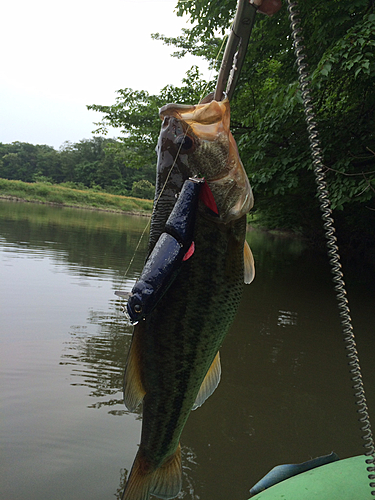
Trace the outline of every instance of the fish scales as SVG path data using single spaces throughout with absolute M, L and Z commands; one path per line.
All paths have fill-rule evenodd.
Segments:
M 252 254 L 245 241 L 246 215 L 253 203 L 251 188 L 239 157 L 236 145 L 229 129 L 229 102 L 225 100 L 197 106 L 168 105 L 162 108 L 160 117 L 164 118 L 158 144 L 158 163 L 155 202 L 150 231 L 149 254 L 161 235 L 184 182 L 191 176 L 204 177 L 216 203 L 217 214 L 203 197 L 199 200 L 194 229 L 194 253 L 182 264 L 178 274 L 167 286 L 165 292 L 148 315 L 135 326 L 124 379 L 124 396 L 127 407 L 133 411 L 143 399 L 143 412 L 141 442 L 123 495 L 122 500 L 147 500 L 151 494 L 164 499 L 176 497 L 181 488 L 181 457 L 179 440 L 190 411 L 201 404 L 215 390 L 220 378 L 219 349 L 236 313 L 241 298 L 244 280 L 249 283 L 254 277 Z
M 211 223 L 199 214 L 197 218 L 195 240 L 197 250 L 193 258 L 189 260 L 150 316 L 144 329 L 144 349 L 142 353 L 143 383 L 146 393 L 143 412 L 142 441 L 147 447 L 149 457 L 155 453 L 157 455 L 151 459 L 155 465 L 160 463 L 176 449 L 184 425 L 192 407 L 201 384 L 213 360 L 234 317 L 241 297 L 243 285 L 243 269 L 244 219 L 239 220 L 232 227 L 218 231 L 215 223 Z M 212 259 L 212 244 L 215 249 L 215 255 Z M 173 310 L 169 307 L 173 299 Z M 210 288 L 216 291 L 210 294 Z

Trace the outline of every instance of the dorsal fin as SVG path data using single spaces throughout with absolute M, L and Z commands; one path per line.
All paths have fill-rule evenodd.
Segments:
M 142 321 L 135 325 L 131 346 L 129 352 L 124 375 L 124 402 L 129 411 L 134 411 L 142 401 L 145 393 L 141 379 L 141 369 L 140 350 L 139 346 L 141 329 L 143 328 L 144 322 Z
M 246 284 L 250 284 L 253 280 L 255 276 L 255 267 L 254 258 L 251 250 L 246 240 L 245 239 L 244 248 L 244 283 Z
M 192 410 L 194 410 L 201 406 L 205 401 L 215 390 L 220 382 L 221 372 L 220 356 L 218 351 L 202 383 Z

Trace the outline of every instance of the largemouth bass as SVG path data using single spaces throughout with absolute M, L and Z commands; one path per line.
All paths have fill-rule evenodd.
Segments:
M 122 499 L 127 500 L 147 500 L 151 494 L 164 499 L 176 497 L 181 488 L 181 456 L 179 440 L 190 411 L 201 405 L 212 393 L 219 383 L 221 371 L 218 351 L 237 311 L 241 296 L 244 282 L 250 282 L 254 275 L 253 261 L 250 249 L 245 241 L 246 215 L 253 203 L 252 192 L 233 137 L 229 130 L 230 112 L 228 100 L 207 102 L 194 106 L 171 104 L 161 107 L 160 114 L 163 121 L 157 149 L 158 153 L 157 181 L 154 208 L 150 231 L 149 256 L 165 231 L 166 223 L 176 203 L 176 197 L 187 179 L 196 177 L 204 178 L 207 187 L 196 208 L 193 233 L 194 253 L 181 263 L 178 272 L 174 274 L 166 292 L 160 297 L 143 319 L 135 325 L 124 377 L 124 402 L 131 412 L 143 401 L 143 415 L 141 441 Z

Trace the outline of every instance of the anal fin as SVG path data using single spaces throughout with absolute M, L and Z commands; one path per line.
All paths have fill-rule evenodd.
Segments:
M 216 389 L 220 381 L 221 375 L 221 371 L 220 356 L 218 351 L 203 381 L 194 404 L 192 410 L 194 410 L 201 406 L 206 400 Z
M 127 360 L 124 377 L 124 402 L 129 411 L 134 411 L 142 401 L 145 393 L 141 379 L 141 372 L 140 365 L 141 367 L 140 350 L 140 334 L 144 322 L 139 322 L 134 328 L 132 341 Z
M 249 284 L 254 280 L 255 276 L 255 267 L 254 258 L 251 250 L 249 245 L 245 239 L 244 248 L 244 282 L 245 284 Z

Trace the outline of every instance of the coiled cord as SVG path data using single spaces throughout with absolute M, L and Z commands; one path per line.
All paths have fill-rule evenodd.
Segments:
M 361 372 L 350 313 L 340 261 L 330 200 L 325 177 L 323 158 L 310 89 L 309 74 L 307 70 L 306 56 L 304 50 L 301 23 L 298 10 L 298 4 L 296 0 L 287 0 L 289 16 L 294 46 L 304 109 L 318 195 L 324 226 L 328 252 L 341 321 L 353 385 L 354 393 L 360 417 L 362 437 L 365 442 L 367 470 L 369 474 L 371 493 L 375 497 L 375 466 L 375 448 Z

